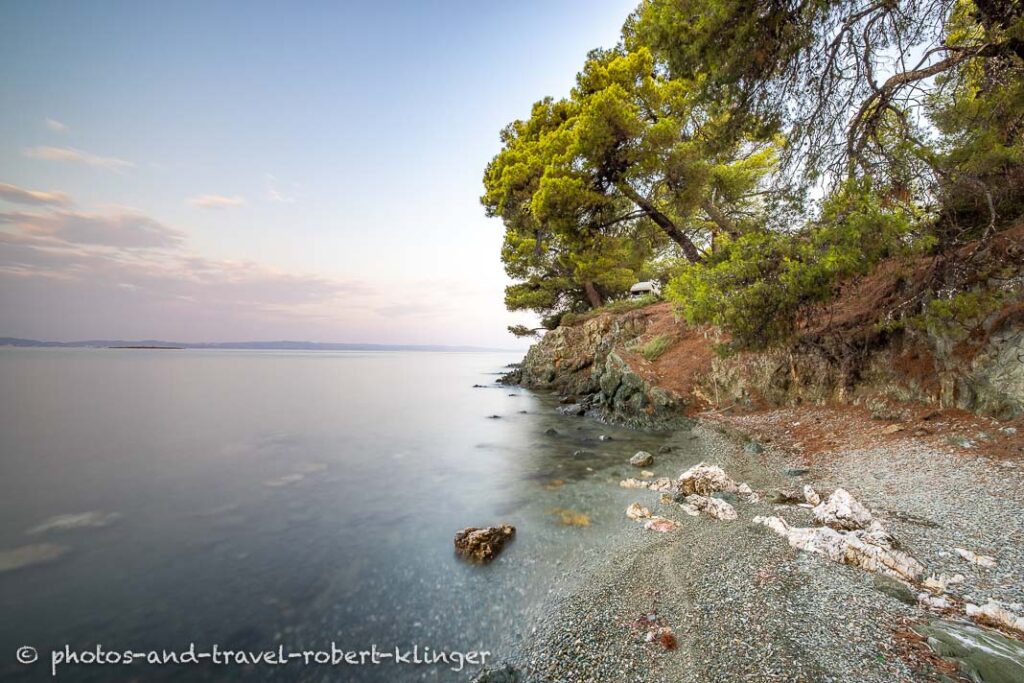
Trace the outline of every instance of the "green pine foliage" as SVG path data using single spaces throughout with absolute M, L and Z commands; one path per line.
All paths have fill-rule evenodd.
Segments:
M 631 284 L 645 278 L 667 283 L 666 294 L 690 323 L 718 325 L 730 334 L 732 349 L 758 349 L 791 342 L 801 307 L 830 300 L 843 280 L 867 272 L 883 259 L 956 246 L 1017 224 L 1024 214 L 1024 4 L 1016 0 L 890 0 L 789 0 L 756 4 L 740 0 L 644 0 L 627 19 L 619 46 L 590 52 L 567 96 L 537 101 L 528 119 L 511 122 L 501 134 L 502 148 L 485 170 L 482 203 L 505 226 L 502 260 L 512 282 L 505 291 L 509 309 L 536 311 L 545 327 L 576 322 L 625 302 Z M 927 317 L 943 315 L 944 310 L 918 312 Z M 968 308 L 989 297 L 961 302 Z

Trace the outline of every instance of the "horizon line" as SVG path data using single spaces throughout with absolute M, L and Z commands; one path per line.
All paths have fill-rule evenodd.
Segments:
M 292 350 L 436 350 L 491 352 L 523 352 L 523 348 L 506 348 L 461 344 L 429 344 L 362 342 L 321 342 L 305 340 L 291 340 L 283 339 L 263 341 L 256 340 L 236 341 L 209 341 L 193 342 L 175 341 L 151 338 L 141 339 L 104 339 L 98 338 L 63 341 L 4 336 L 0 338 L 0 346 L 13 347 L 93 347 L 108 348 L 113 345 L 159 346 L 171 346 L 181 348 L 198 348 Z

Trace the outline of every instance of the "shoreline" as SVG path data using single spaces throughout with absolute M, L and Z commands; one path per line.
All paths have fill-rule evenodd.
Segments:
M 936 656 L 914 628 L 947 616 L 921 606 L 914 591 L 898 581 L 789 547 L 784 539 L 751 522 L 756 515 L 781 515 L 796 526 L 808 525 L 809 511 L 801 507 L 735 502 L 740 519 L 728 521 L 688 516 L 659 501 L 654 491 L 636 490 L 635 500 L 682 526 L 664 535 L 637 526 L 624 539 L 612 532 L 605 557 L 587 570 L 579 586 L 541 618 L 512 664 L 517 674 L 484 674 L 478 681 L 629 681 L 920 681 L 957 680 L 957 662 Z M 962 448 L 952 439 L 942 447 L 905 426 L 898 431 L 842 407 L 763 410 L 743 415 L 698 414 L 692 428 L 672 431 L 667 444 L 699 449 L 701 459 L 760 492 L 809 484 L 820 490 L 844 487 L 865 504 L 908 551 L 924 563 L 927 576 L 965 576 L 963 583 L 947 588 L 950 599 L 961 602 L 996 600 L 1014 605 L 1024 602 L 1024 548 L 1011 540 L 1024 538 L 1024 466 L 1006 450 L 1020 444 L 1018 434 L 1004 434 L 997 459 L 985 458 L 983 448 Z M 848 431 L 832 439 L 827 448 L 791 448 L 806 432 L 786 420 L 799 413 L 826 431 L 837 419 Z M 677 642 L 675 650 L 647 641 L 636 620 L 646 618 L 671 627 Z M 970 565 L 952 550 L 957 546 L 996 558 L 992 569 Z M 986 418 L 957 416 L 941 423 L 933 415 L 927 419 L 958 431 L 966 419 L 980 425 Z M 985 669 L 985 681 L 1010 680 L 991 677 L 992 661 L 960 662 L 961 666 Z M 659 462 L 655 474 L 675 479 L 680 473 Z M 756 449 L 744 448 L 753 438 L 765 440 Z

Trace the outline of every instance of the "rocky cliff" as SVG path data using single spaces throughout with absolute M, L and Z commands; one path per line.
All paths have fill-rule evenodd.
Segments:
M 513 378 L 527 388 L 554 391 L 563 399 L 562 412 L 589 415 L 608 421 L 638 427 L 667 427 L 680 421 L 691 398 L 660 382 L 634 351 L 636 344 L 645 338 L 654 322 L 662 321 L 669 312 L 666 303 L 618 314 L 603 313 L 572 325 L 563 325 L 550 332 L 530 349 Z
M 597 312 L 551 331 L 531 348 L 512 379 L 529 388 L 556 392 L 565 404 L 562 410 L 638 427 L 665 426 L 707 408 L 737 410 L 834 402 L 865 405 L 880 417 L 899 414 L 901 403 L 912 402 L 944 408 L 959 408 L 1004 420 L 1024 415 L 1024 227 L 985 242 L 968 245 L 955 253 L 921 258 L 916 261 L 884 264 L 869 276 L 847 283 L 835 301 L 806 313 L 798 340 L 788 348 L 723 356 L 714 351 L 726 338 L 716 329 L 689 327 L 674 317 L 670 303 L 660 303 L 633 310 Z M 938 285 L 986 293 L 994 303 L 968 315 L 903 318 L 899 325 L 888 325 L 908 302 L 920 296 L 926 283 L 935 290 Z

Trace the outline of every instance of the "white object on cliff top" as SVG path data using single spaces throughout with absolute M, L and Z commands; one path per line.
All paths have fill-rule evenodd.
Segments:
M 631 286 L 630 291 L 630 296 L 634 298 L 649 295 L 661 296 L 661 284 L 657 281 L 641 281 L 643 282 L 638 282 Z

